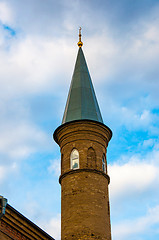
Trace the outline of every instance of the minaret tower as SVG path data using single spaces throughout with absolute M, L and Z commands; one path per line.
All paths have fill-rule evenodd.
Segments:
M 61 240 L 111 240 L 110 214 L 109 203 L 109 195 L 108 191 L 109 177 L 107 173 L 107 164 L 106 155 L 108 143 L 112 136 L 112 132 L 103 122 L 102 118 L 88 69 L 82 49 L 81 32 L 81 27 L 79 33 L 79 40 L 78 44 L 79 48 L 77 58 L 71 83 L 62 123 L 54 132 L 54 139 L 60 147 L 61 153 L 61 174 L 59 180 L 61 187 Z

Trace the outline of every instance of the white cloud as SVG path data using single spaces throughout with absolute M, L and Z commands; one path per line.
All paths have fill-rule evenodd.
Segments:
M 152 114 L 147 110 L 146 109 L 141 112 L 142 113 L 137 113 L 133 110 L 127 107 L 122 107 L 121 110 L 121 118 L 122 124 L 126 125 L 128 129 L 139 128 L 144 128 L 150 125 L 152 121 Z
M 29 216 L 30 219 L 33 219 L 34 222 L 38 221 L 37 220 L 38 218 L 38 220 L 42 218 L 44 219 L 45 215 L 44 217 L 44 209 L 40 207 L 39 203 L 35 197 L 31 192 L 27 192 L 25 199 L 25 203 L 23 207 L 24 213 L 25 211 L 25 216 Z M 46 215 L 46 212 L 45 213 Z
M 57 216 L 52 218 L 48 221 L 48 219 L 45 223 L 44 220 L 41 225 L 44 230 L 54 238 L 57 240 L 61 240 L 61 216 L 59 213 Z
M 103 81 L 110 82 L 111 80 L 110 78 L 112 74 L 115 70 L 114 69 L 114 62 L 119 53 L 120 49 L 119 45 L 115 43 L 114 39 L 113 39 L 108 30 L 100 35 L 95 35 L 88 37 L 84 43 L 84 46 L 83 46 L 86 57 L 88 64 L 89 67 L 90 65 L 90 72 L 93 79 L 93 81 L 98 81 L 98 83 L 102 83 Z M 96 44 L 99 43 L 100 41 L 100 44 Z M 96 47 L 93 46 L 95 45 Z
M 9 124 L 3 125 L 3 130 L 1 127 L 0 142 L 0 148 L 1 154 L 3 154 L 11 159 L 19 159 L 24 158 L 28 156 L 37 150 L 37 147 L 45 146 L 47 141 L 47 137 L 44 132 L 43 132 L 35 126 L 31 124 L 23 122 L 20 122 L 15 125 L 13 124 Z
M 151 233 L 152 229 L 151 229 L 155 224 L 159 224 L 159 205 L 149 209 L 146 215 L 132 220 L 127 219 L 119 223 L 114 225 L 112 229 L 113 231 L 113 235 L 114 239 L 122 240 L 129 239 L 140 239 L 140 234 L 145 235 L 145 236 Z M 157 234 L 159 230 L 159 228 L 157 228 L 157 230 L 153 228 L 153 235 Z M 142 237 L 141 239 L 143 239 Z
M 157 140 L 149 139 L 151 140 L 146 142 L 139 144 L 145 148 L 153 145 L 151 152 L 149 151 L 143 156 L 138 154 L 131 157 L 125 156 L 126 155 L 120 157 L 119 161 L 109 166 L 108 168 L 110 175 L 110 192 L 111 210 L 113 237 L 115 239 L 124 240 L 129 238 L 130 240 L 139 239 L 149 239 L 143 236 L 151 236 L 151 232 L 153 236 L 157 236 L 158 229 L 156 224 L 159 223 L 158 211 L 159 211 L 158 200 L 159 192 L 158 194 L 159 174 L 159 151 L 158 144 Z
M 56 177 L 57 175 L 59 178 L 60 174 L 61 166 L 60 167 L 61 160 L 57 159 L 59 160 L 51 160 L 50 162 L 50 166 L 48 168 L 48 172 L 50 173 L 54 173 Z
M 146 155 L 144 157 L 139 155 L 135 155 L 130 157 L 124 155 L 120 157 L 120 159 L 113 164 L 108 167 L 109 172 L 110 176 L 110 191 L 111 199 L 114 200 L 119 200 L 119 198 L 123 198 L 128 197 L 132 198 L 132 195 L 136 197 L 143 194 L 145 192 L 149 192 L 153 185 L 153 189 L 157 189 L 153 192 L 158 192 L 157 185 L 159 182 L 159 154 L 158 143 L 156 142 L 153 147 L 152 151 L 148 151 Z M 147 144 L 151 144 L 148 141 Z M 142 143 L 145 144 L 145 141 Z
M 1 68 L 0 72 L 1 78 L 1 97 L 12 97 L 18 94 L 23 96 L 27 94 L 40 92 L 50 88 L 50 86 L 55 87 L 61 84 L 61 78 L 64 82 L 64 77 L 62 78 L 63 74 L 67 73 L 71 76 L 70 73 L 72 70 L 72 65 L 71 61 L 66 60 L 72 58 L 72 62 L 74 62 L 73 57 L 73 49 L 68 47 L 66 42 L 62 40 L 58 40 L 46 38 L 41 38 L 29 36 L 24 39 L 16 40 L 15 39 L 12 43 L 9 50 L 5 50 L 0 52 L 0 60 Z M 69 81 L 71 77 L 68 78 L 68 82 Z
M 143 163 L 139 161 L 138 162 L 134 162 L 130 160 L 129 162 L 122 165 L 118 165 L 116 162 L 113 166 L 109 166 L 110 177 L 111 181 L 110 190 L 111 199 L 118 199 L 118 197 L 125 197 L 125 195 L 129 196 L 129 197 L 133 195 L 138 193 L 140 194 L 150 188 L 152 183 L 155 182 L 156 179 L 159 173 L 159 168 L 156 168 L 156 166 L 147 163 Z
M 5 185 L 9 177 L 10 179 L 11 175 L 14 176 L 18 174 L 19 166 L 15 160 L 9 163 L 8 162 L 6 158 L 1 157 L 0 170 L 0 181 L 1 191 L 4 191 L 4 185 Z M 8 186 L 5 187 L 8 188 Z M 4 183 L 5 181 L 5 184 Z
M 12 179 L 16 180 L 16 177 L 19 176 L 21 165 L 21 161 L 25 159 L 31 155 L 31 154 L 49 149 L 50 143 L 48 139 L 48 136 L 40 129 L 33 124 L 32 124 L 28 122 L 17 121 L 17 124 L 13 119 L 13 122 L 10 121 L 6 123 L 3 122 L 0 128 L 0 185 L 5 181 L 6 184 L 8 181 L 8 179 Z
M 108 113 L 105 113 L 107 122 L 109 120 L 111 124 L 111 125 L 115 125 L 115 128 L 118 128 L 122 126 L 125 126 L 127 130 L 131 131 L 134 130 L 143 130 L 148 131 L 152 133 L 152 129 L 153 123 L 157 122 L 155 118 L 157 117 L 149 110 L 142 106 L 142 103 L 138 102 L 138 104 L 134 99 L 134 104 L 138 106 L 136 106 L 131 107 L 129 104 L 126 106 L 122 106 L 122 102 L 121 104 L 120 102 L 121 106 L 115 101 L 108 100 L 109 108 L 105 109 L 105 107 L 103 107 L 105 111 L 108 111 Z M 111 114 L 109 113 L 110 111 L 111 113 Z M 118 121 L 115 120 L 118 119 Z M 156 136 L 155 132 L 154 133 Z
M 38 126 L 35 123 L 32 119 L 31 114 L 31 110 L 29 105 L 24 99 L 18 98 L 12 98 L 8 100 L 2 98 L 0 101 L 0 110 L 1 114 L 0 123 L 0 151 L 1 157 L 0 163 L 7 164 L 9 162 L 18 161 L 27 157 L 32 153 L 36 152 L 37 150 L 42 149 L 43 151 L 48 150 L 51 144 L 49 140 L 49 136 Z
M 6 1 L 2 1 L 1 3 L 0 1 L 0 22 L 4 23 L 2 24 L 7 24 L 12 22 L 13 20 L 13 13 L 11 9 Z

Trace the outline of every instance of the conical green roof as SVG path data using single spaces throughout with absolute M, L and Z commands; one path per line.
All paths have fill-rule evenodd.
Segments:
M 77 58 L 73 75 L 70 87 L 66 105 L 64 114 L 62 122 L 63 124 L 70 121 L 87 119 L 88 120 L 94 120 L 103 123 L 102 117 L 100 111 L 96 97 L 91 79 L 86 62 L 83 52 L 81 47 L 79 47 Z

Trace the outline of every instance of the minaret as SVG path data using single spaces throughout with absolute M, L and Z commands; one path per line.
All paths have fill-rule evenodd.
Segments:
M 109 177 L 107 173 L 107 164 L 106 155 L 108 143 L 112 136 L 112 132 L 103 122 L 102 118 L 88 69 L 82 49 L 81 33 L 81 29 L 80 27 L 79 36 L 79 40 L 78 44 L 79 48 L 77 58 L 71 83 L 62 123 L 54 132 L 54 139 L 60 147 L 61 153 L 61 174 L 59 180 L 61 187 L 61 240 L 111 240 L 110 214 L 109 203 L 109 195 L 108 191 Z

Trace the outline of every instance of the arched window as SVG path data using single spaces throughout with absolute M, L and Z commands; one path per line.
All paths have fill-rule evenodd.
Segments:
M 63 154 L 61 154 L 61 174 L 63 171 Z
M 88 168 L 96 168 L 96 155 L 95 151 L 91 146 L 88 150 L 87 155 L 87 164 Z
M 106 163 L 105 154 L 103 154 L 102 163 L 102 169 L 106 174 Z
M 73 149 L 70 156 L 71 168 L 71 169 L 75 170 L 73 169 L 78 169 L 79 167 L 79 153 L 77 149 Z

